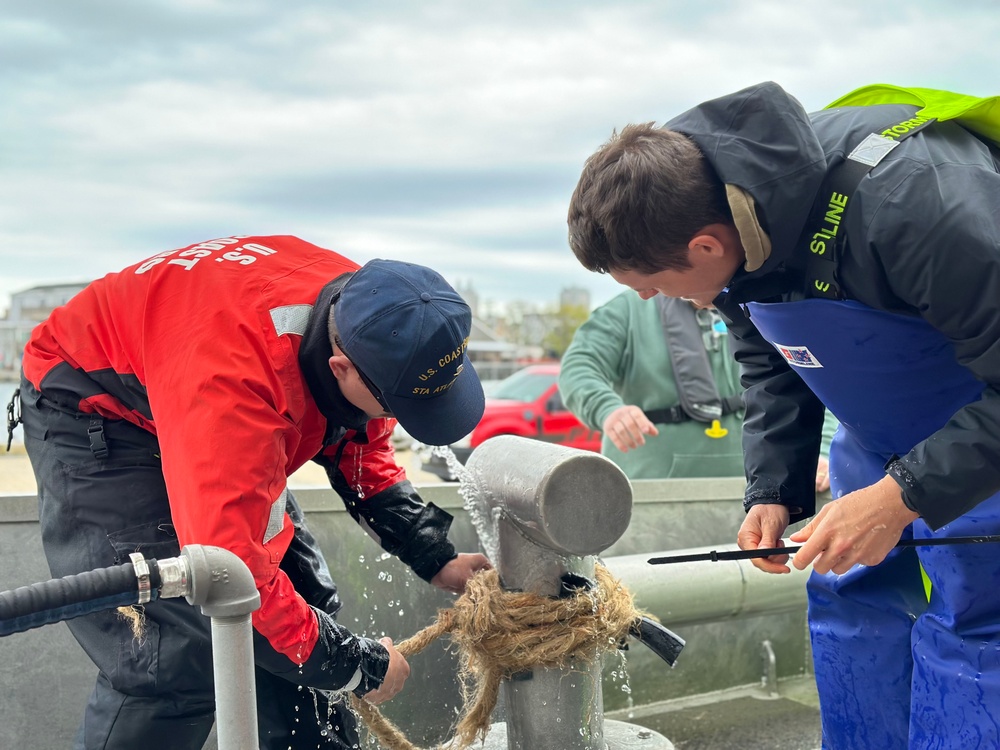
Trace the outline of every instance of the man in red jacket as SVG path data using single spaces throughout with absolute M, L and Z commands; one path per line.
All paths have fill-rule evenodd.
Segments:
M 377 641 L 353 634 L 333 619 L 341 605 L 324 559 L 287 487 L 287 477 L 310 459 L 321 463 L 352 516 L 387 550 L 439 588 L 460 593 L 471 574 L 490 565 L 482 554 L 458 554 L 447 537 L 451 516 L 420 498 L 396 462 L 389 438 L 396 420 L 421 443 L 449 444 L 472 430 L 484 410 L 483 390 L 465 352 L 471 325 L 470 308 L 439 274 L 423 266 L 384 260 L 358 264 L 297 238 L 233 236 L 169 251 L 94 282 L 35 329 L 25 349 L 20 394 L 25 443 L 38 483 L 42 540 L 53 577 L 124 563 L 133 551 L 150 558 L 174 557 L 185 544 L 225 547 L 247 563 L 261 594 L 261 606 L 253 615 L 261 748 L 350 747 L 358 741 L 353 718 L 336 692 L 352 691 L 378 703 L 400 691 L 410 668 L 388 638 Z M 214 701 L 209 620 L 181 599 L 164 599 L 145 605 L 145 636 L 140 642 L 113 610 L 69 620 L 70 629 L 100 670 L 74 747 L 111 749 L 201 748 L 213 724 Z M 323 724 L 304 721 L 298 707 L 315 701 L 300 686 L 315 688 Z

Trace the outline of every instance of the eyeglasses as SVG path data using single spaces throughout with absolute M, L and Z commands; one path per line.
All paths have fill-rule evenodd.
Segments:
M 347 353 L 341 340 L 339 335 L 334 335 L 334 341 L 337 347 L 352 364 L 357 372 L 361 380 L 369 391 L 374 397 L 382 408 L 385 414 L 391 416 L 391 410 L 388 405 L 382 392 L 365 374 L 362 370 Z

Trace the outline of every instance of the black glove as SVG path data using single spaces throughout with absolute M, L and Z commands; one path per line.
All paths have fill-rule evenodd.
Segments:
M 361 697 L 380 686 L 385 677 L 389 664 L 388 650 L 378 641 L 355 635 L 335 621 L 331 616 L 315 607 L 311 607 L 317 619 L 319 631 L 317 642 L 309 658 L 300 666 L 273 648 L 268 641 L 255 630 L 254 635 L 255 663 L 273 674 L 296 684 L 326 690 L 339 690 L 352 681 L 360 668 L 361 680 L 353 692 Z

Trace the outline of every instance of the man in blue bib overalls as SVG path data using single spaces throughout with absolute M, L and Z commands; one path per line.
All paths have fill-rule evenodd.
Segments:
M 809 617 L 825 747 L 838 750 L 922 748 L 1000 748 L 1000 546 L 989 544 L 895 547 L 901 539 L 1000 534 L 1000 151 L 956 122 L 924 122 L 911 104 L 839 107 L 811 114 L 778 86 L 768 82 L 700 105 L 660 127 L 627 125 L 587 161 L 569 208 L 570 246 L 585 268 L 608 274 L 648 299 L 658 293 L 717 305 L 737 339 L 747 407 L 744 428 L 747 516 L 737 538 L 742 549 L 777 547 L 788 525 L 815 513 L 814 477 L 825 405 L 841 422 L 830 456 L 833 501 L 791 539 L 804 544 L 791 564 L 814 567 L 809 584 Z M 787 555 L 754 561 L 764 572 L 789 572 Z M 922 581 L 921 565 L 931 583 L 929 600 Z

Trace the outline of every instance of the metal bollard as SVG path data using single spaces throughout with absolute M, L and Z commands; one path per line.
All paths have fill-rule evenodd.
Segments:
M 545 596 L 558 596 L 566 573 L 593 579 L 596 555 L 618 540 L 627 528 L 631 517 L 632 491 L 628 479 L 614 463 L 602 455 L 515 436 L 500 436 L 487 440 L 475 449 L 468 460 L 469 486 L 494 528 L 497 547 L 494 560 L 504 589 L 526 591 Z M 489 750 L 537 750 L 544 747 L 565 750 L 614 750 L 625 747 L 636 750 L 668 750 L 673 746 L 657 733 L 622 722 L 605 722 L 603 714 L 602 663 L 599 659 L 581 660 L 563 669 L 536 668 L 504 682 L 502 688 L 507 714 L 506 726 L 493 725 L 485 746 Z

